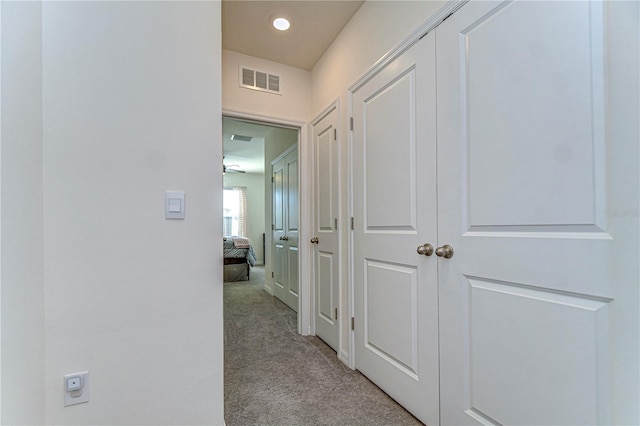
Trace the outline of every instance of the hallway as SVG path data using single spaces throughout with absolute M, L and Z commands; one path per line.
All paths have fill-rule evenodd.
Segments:
M 264 268 L 254 267 L 251 271 L 251 281 L 224 282 L 224 310 L 225 420 L 227 426 L 262 425 L 421 425 L 419 421 L 358 372 L 351 370 L 341 362 L 330 348 L 315 336 L 300 336 L 296 330 L 296 313 L 263 290 Z

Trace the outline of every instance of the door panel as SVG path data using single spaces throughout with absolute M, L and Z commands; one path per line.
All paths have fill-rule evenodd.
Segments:
M 606 373 L 602 358 L 606 359 L 606 352 L 598 345 L 606 336 L 609 325 L 608 302 L 584 297 L 551 292 L 547 290 L 523 287 L 516 284 L 468 278 L 466 285 L 469 292 L 470 310 L 469 350 L 472 355 L 470 359 L 470 396 L 475 414 L 498 413 L 501 424 L 519 424 L 534 418 L 542 418 L 539 408 L 543 403 L 547 412 L 546 424 L 589 424 L 597 415 L 598 399 L 597 391 L 598 374 Z M 576 402 L 582 407 L 576 411 L 575 403 L 567 403 L 569 399 Z M 545 372 L 532 378 L 530 371 Z
M 355 364 L 359 370 L 426 424 L 439 424 L 437 261 L 434 256 L 428 257 L 417 253 L 417 247 L 437 240 L 436 212 L 435 67 L 435 34 L 429 34 L 356 90 L 353 95 L 354 128 L 353 151 L 354 256 Z
M 286 183 L 287 191 L 287 234 L 289 237 L 291 233 L 295 233 L 295 238 L 297 238 L 298 228 L 298 204 L 299 206 L 298 197 L 298 167 L 297 150 L 286 157 L 287 173 L 287 179 Z
M 603 3 L 594 2 L 470 2 L 437 27 L 438 123 L 438 244 L 454 246 L 453 258 L 439 258 L 440 300 L 441 419 L 443 424 L 604 424 L 612 422 L 611 345 L 615 309 L 637 309 L 636 301 L 619 300 L 624 293 L 614 277 L 618 268 L 627 279 L 638 272 L 619 266 L 612 253 L 631 252 L 638 256 L 638 246 L 622 236 L 633 231 L 631 223 L 615 232 L 606 217 L 608 192 L 625 185 L 624 180 L 614 181 L 606 167 L 603 32 Z
M 274 295 L 281 300 L 286 297 L 288 282 L 284 269 L 285 261 L 285 247 L 282 238 L 286 235 L 285 224 L 285 219 L 286 209 L 285 204 L 286 200 L 285 195 L 285 176 L 284 161 L 281 160 L 272 165 L 273 191 L 273 221 L 274 225 L 273 234 L 273 251 L 272 249 L 273 265 L 272 270 L 274 274 Z
M 466 131 L 468 185 L 466 189 L 469 214 L 469 226 L 553 226 L 554 230 L 567 229 L 577 225 L 595 225 L 596 200 L 603 201 L 602 175 L 597 173 L 603 166 L 604 120 L 602 104 L 603 86 L 602 64 L 592 60 L 602 56 L 602 30 L 596 29 L 601 42 L 588 38 L 592 23 L 589 18 L 591 9 L 587 3 L 579 7 L 566 2 L 556 5 L 550 14 L 548 8 L 531 2 L 523 2 L 512 6 L 500 5 L 475 21 L 460 34 L 466 45 L 462 64 L 460 87 L 467 120 Z M 545 33 L 561 34 L 568 31 L 570 35 L 558 37 L 551 43 L 540 34 L 540 27 L 531 23 L 545 21 Z M 504 59 L 508 58 L 508 66 L 496 66 Z M 571 30 L 567 30 L 567 16 L 571 16 Z M 527 111 L 523 112 L 522 104 L 527 104 Z
M 410 68 L 367 98 L 363 100 L 363 119 L 366 126 L 363 136 L 364 163 L 365 211 L 366 228 L 368 232 L 383 231 L 416 231 L 416 169 L 415 100 L 416 68 Z M 381 123 L 393 123 L 393 125 L 381 125 Z
M 299 255 L 298 251 L 299 219 L 298 215 L 299 211 L 298 150 L 295 149 L 285 157 L 285 161 L 287 170 L 286 177 L 287 210 L 286 221 L 286 230 L 287 240 L 285 241 L 287 248 L 287 269 L 286 273 L 289 279 L 288 284 L 288 288 L 289 292 L 287 304 L 296 311 L 298 310 L 299 283 L 298 276 L 298 263 Z
M 298 180 L 298 167 L 297 149 L 294 149 L 272 163 L 274 223 L 273 239 L 274 287 L 274 295 L 294 310 L 298 311 L 298 295 L 299 291 L 298 272 Z
M 297 299 L 299 293 L 298 272 L 298 247 L 288 246 L 288 267 L 287 274 L 289 278 L 289 293 Z M 297 302 L 295 310 L 297 310 Z
M 324 286 L 319 286 L 317 294 L 317 309 L 319 318 L 332 325 L 334 322 L 334 313 L 335 305 L 333 302 L 333 289 L 331 285 Z M 334 257 L 332 253 L 329 253 L 318 251 L 318 261 L 316 266 L 317 272 L 317 283 L 331 283 L 331 279 L 334 262 Z
M 417 379 L 418 364 L 417 355 L 418 350 L 417 297 L 417 268 L 376 261 L 366 260 L 364 283 L 364 328 L 363 332 L 366 349 L 376 353 L 380 359 L 393 365 L 407 374 Z
M 315 327 L 315 333 L 337 352 L 339 348 L 339 324 L 337 316 L 339 305 L 339 239 L 337 225 L 339 210 L 339 157 L 337 135 L 337 109 L 334 105 L 314 126 L 314 148 L 315 156 L 314 160 L 315 178 L 314 201 L 314 236 L 318 238 L 314 253 Z

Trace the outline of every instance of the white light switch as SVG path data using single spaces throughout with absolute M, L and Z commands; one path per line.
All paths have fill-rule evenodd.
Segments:
M 165 196 L 165 219 L 185 219 L 185 206 L 184 199 L 185 193 L 182 191 L 166 191 Z
M 169 212 L 172 213 L 177 213 L 181 212 L 181 199 L 175 198 L 170 198 L 169 201 Z

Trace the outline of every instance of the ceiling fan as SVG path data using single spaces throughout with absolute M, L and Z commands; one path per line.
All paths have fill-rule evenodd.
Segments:
M 241 170 L 234 167 L 241 167 L 237 164 L 232 164 L 228 165 L 224 164 L 224 155 L 223 157 L 223 174 L 227 173 L 225 172 L 236 173 L 247 173 L 243 170 Z

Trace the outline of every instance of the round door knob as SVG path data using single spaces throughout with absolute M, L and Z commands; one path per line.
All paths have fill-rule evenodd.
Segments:
M 434 250 L 433 246 L 429 243 L 425 243 L 424 245 L 418 246 L 417 251 L 417 253 L 421 255 L 430 256 L 433 254 Z
M 318 244 L 319 243 L 319 239 L 316 237 L 312 237 L 314 238 L 311 238 L 310 242 L 314 244 Z
M 279 240 L 283 240 L 283 237 L 281 236 L 280 235 Z
M 288 241 L 288 236 L 285 236 L 281 238 L 285 241 Z
M 435 252 L 438 257 L 450 258 L 453 256 L 454 252 L 453 247 L 449 245 L 444 245 L 442 246 L 437 248 Z

